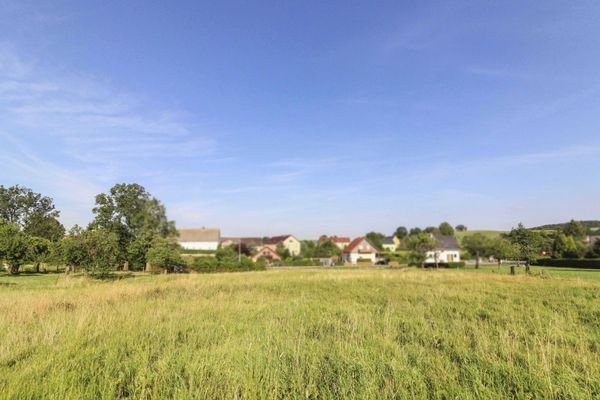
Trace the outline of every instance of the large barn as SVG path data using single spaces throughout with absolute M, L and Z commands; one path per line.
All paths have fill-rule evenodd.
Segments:
M 179 236 L 178 239 L 179 244 L 185 249 L 190 250 L 215 250 L 218 248 L 220 240 L 220 229 L 216 228 L 206 228 L 194 228 L 178 229 Z

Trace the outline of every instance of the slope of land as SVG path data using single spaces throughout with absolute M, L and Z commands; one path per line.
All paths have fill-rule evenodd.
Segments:
M 585 272 L 571 277 L 513 276 L 491 272 L 485 273 L 451 270 L 327 270 L 318 269 L 203 275 L 135 275 L 130 278 L 106 282 L 60 275 L 0 277 L 0 393 L 2 398 L 69 398 L 74 399 L 149 398 L 201 398 L 220 399 L 243 398 L 573 398 L 588 399 L 600 397 L 600 281 L 586 278 L 599 272 Z

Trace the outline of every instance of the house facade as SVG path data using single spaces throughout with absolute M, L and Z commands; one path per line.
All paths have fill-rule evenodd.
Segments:
M 386 236 L 382 242 L 382 246 L 385 251 L 393 252 L 397 250 L 400 243 L 400 240 L 395 236 L 388 236 L 387 238 Z
M 600 229 L 595 231 L 594 231 L 589 234 L 586 239 L 586 242 L 593 245 L 595 242 L 600 240 Z
M 437 259 L 437 263 L 446 264 L 460 261 L 460 247 L 457 240 L 454 236 L 432 235 L 432 237 L 437 241 L 436 248 L 432 251 L 427 252 L 425 263 L 428 264 L 435 264 Z
M 365 237 L 360 237 L 355 239 L 347 246 L 342 250 L 342 259 L 345 263 L 349 263 L 356 266 L 359 262 L 369 262 L 372 264 L 376 264 L 378 251 L 376 247 Z
M 332 236 L 322 235 L 319 239 L 319 243 L 322 243 L 328 241 L 328 240 L 335 244 L 338 248 L 342 250 L 347 246 L 349 245 L 351 241 L 351 237 L 344 237 Z
M 265 245 L 275 250 L 278 245 L 280 244 L 289 251 L 290 255 L 295 256 L 299 255 L 301 251 L 301 242 L 296 238 L 292 235 L 283 235 L 279 236 L 272 237 L 266 241 Z
M 187 228 L 178 230 L 179 237 L 178 238 L 178 242 L 182 248 L 189 250 L 215 250 L 218 248 L 220 240 L 220 229 L 216 228 Z
M 252 256 L 252 260 L 255 262 L 260 259 L 263 258 L 269 263 L 282 260 L 282 258 L 272 247 L 268 246 L 264 246 L 260 247 L 256 253 Z

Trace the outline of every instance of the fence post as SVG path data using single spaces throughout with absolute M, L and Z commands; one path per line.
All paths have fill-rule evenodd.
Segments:
M 510 268 L 510 271 L 511 275 L 516 275 L 516 272 L 515 267 L 513 264 Z

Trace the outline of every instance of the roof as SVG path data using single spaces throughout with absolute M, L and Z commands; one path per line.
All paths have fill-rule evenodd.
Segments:
M 590 236 L 600 236 L 600 229 L 590 232 Z
M 290 234 L 286 234 L 288 235 L 282 235 L 269 238 L 265 243 L 265 244 L 276 245 L 282 242 L 292 235 Z
M 232 243 L 238 243 L 240 242 L 248 246 L 258 246 L 262 245 L 263 239 L 264 238 L 256 237 L 221 237 L 221 243 L 231 242 Z
M 179 235 L 178 242 L 219 242 L 220 236 L 220 229 L 216 228 L 187 228 L 178 230 Z
M 365 237 L 359 237 L 355 239 L 350 243 L 350 244 L 343 249 L 343 253 L 351 253 L 363 240 L 367 242 L 376 252 L 377 248 Z
M 387 236 L 382 240 L 382 244 L 385 245 L 394 245 L 397 243 L 394 243 L 394 237 L 392 236 Z
M 433 237 L 437 240 L 437 244 L 436 249 L 443 250 L 460 250 L 460 247 L 456 238 L 453 236 L 433 235 Z
M 328 239 L 335 243 L 349 243 L 351 242 L 351 238 L 347 237 L 341 237 L 333 236 L 335 237 L 331 237 Z

